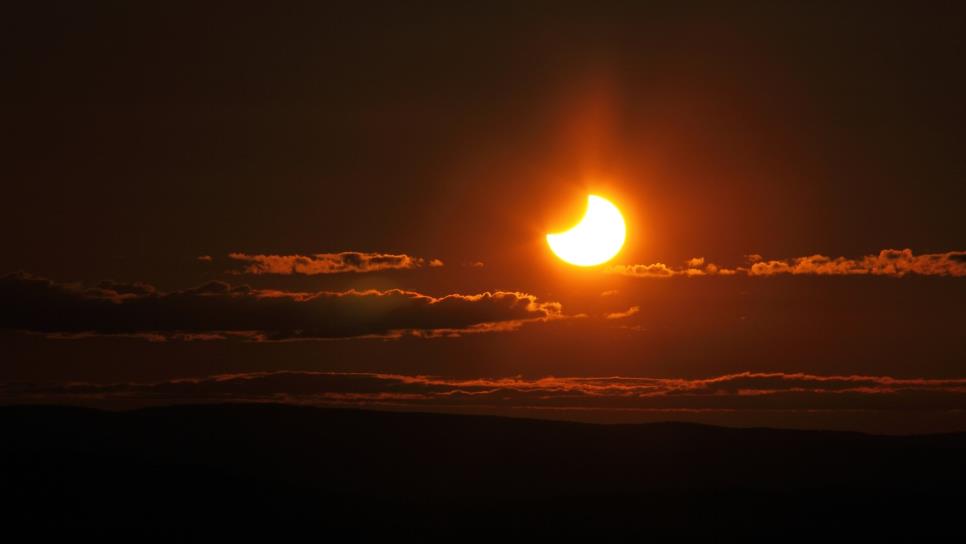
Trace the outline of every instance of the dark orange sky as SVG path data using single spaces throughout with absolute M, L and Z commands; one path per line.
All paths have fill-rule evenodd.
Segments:
M 1 282 L 5 398 L 113 404 L 220 399 L 297 401 L 522 413 L 600 420 L 689 418 L 723 423 L 875 429 L 889 431 L 964 430 L 966 361 L 964 180 L 966 18 L 955 5 L 654 3 L 606 6 L 555 2 L 470 8 L 441 5 L 307 6 L 289 11 L 164 5 L 20 7 L 1 24 L 4 56 L 1 228 L 7 235 L 0 261 Z M 588 191 L 608 195 L 624 212 L 629 234 L 623 251 L 605 267 L 578 269 L 552 257 L 543 236 L 577 222 Z M 538 381 L 547 377 L 685 380 L 588 389 L 583 383 Z M 299 274 L 279 273 L 278 263 L 303 266 Z M 459 382 L 424 384 L 421 374 Z M 225 373 L 245 373 L 246 379 L 209 379 Z M 63 384 L 89 381 L 83 392 Z M 194 378 L 190 387 L 167 380 Z

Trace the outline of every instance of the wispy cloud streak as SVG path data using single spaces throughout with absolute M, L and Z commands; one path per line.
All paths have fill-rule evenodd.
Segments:
M 682 267 L 672 267 L 663 263 L 628 265 L 614 265 L 607 269 L 607 273 L 626 276 L 650 278 L 692 277 L 740 274 L 751 277 L 764 277 L 782 275 L 848 276 L 862 275 L 896 277 L 915 276 L 939 276 L 966 277 L 966 251 L 956 251 L 916 255 L 909 249 L 885 249 L 874 255 L 868 255 L 860 258 L 830 257 L 819 254 L 780 260 L 766 260 L 759 255 L 749 255 L 745 266 L 729 268 L 706 262 L 704 258 L 692 258 Z
M 903 378 L 863 375 L 823 375 L 776 372 L 745 372 L 698 379 L 624 377 L 574 377 L 453 379 L 433 376 L 384 373 L 344 372 L 277 371 L 228 374 L 151 383 L 125 383 L 3 384 L 0 388 L 3 397 L 13 401 L 90 399 L 138 399 L 148 401 L 274 401 L 319 404 L 426 406 L 480 406 L 496 408 L 528 407 L 566 409 L 671 410 L 804 410 L 823 409 L 868 410 L 966 410 L 966 378 Z
M 306 255 L 286 255 L 252 254 L 236 252 L 228 255 L 231 260 L 247 263 L 242 269 L 233 272 L 256 275 L 268 274 L 283 275 L 311 275 L 349 273 L 359 273 L 444 266 L 440 259 L 427 259 L 401 254 L 354 252 L 325 253 Z

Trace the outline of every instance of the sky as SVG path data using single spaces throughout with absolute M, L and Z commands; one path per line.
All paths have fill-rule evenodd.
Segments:
M 909 3 L 497 2 L 484 5 L 311 3 L 280 6 L 57 2 L 16 7 L 0 24 L 3 62 L 0 227 L 6 234 L 0 261 L 1 402 L 59 402 L 118 408 L 173 402 L 276 401 L 389 409 L 454 411 L 609 422 L 674 420 L 897 433 L 966 430 L 966 225 L 962 215 L 966 169 L 966 77 L 960 66 L 966 50 L 966 13 L 954 3 Z M 579 222 L 589 193 L 605 196 L 620 208 L 627 224 L 627 243 L 612 261 L 593 268 L 574 267 L 553 256 L 544 237 Z

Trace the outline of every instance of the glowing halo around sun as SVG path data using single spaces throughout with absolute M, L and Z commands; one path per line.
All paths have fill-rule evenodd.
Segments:
M 577 266 L 592 266 L 604 263 L 613 258 L 622 248 L 626 235 L 626 226 L 622 215 L 617 207 L 609 201 L 596 195 L 588 195 L 587 211 L 579 223 L 567 231 L 547 234 L 546 239 L 551 249 L 560 259 Z

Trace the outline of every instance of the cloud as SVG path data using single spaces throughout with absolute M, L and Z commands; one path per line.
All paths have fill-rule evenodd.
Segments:
M 627 318 L 636 314 L 640 311 L 640 306 L 633 306 L 622 312 L 615 312 L 607 314 L 605 318 L 610 320 Z
M 364 337 L 397 337 L 408 334 L 425 337 L 458 335 L 468 333 L 513 330 L 527 322 L 542 321 L 563 317 L 560 303 L 538 301 L 536 297 L 525 293 L 501 291 L 472 294 L 452 294 L 437 298 L 416 292 L 397 289 L 388 290 L 295 292 L 271 290 L 257 290 L 245 285 L 236 286 L 217 281 L 181 291 L 160 292 L 148 284 L 103 282 L 94 287 L 56 282 L 22 273 L 0 277 L 0 328 L 38 333 L 64 338 L 72 338 L 96 335 L 129 335 L 155 340 L 198 340 L 233 337 L 264 340 L 326 339 Z
M 668 278 L 679 274 L 678 271 L 662 263 L 653 263 L 655 264 L 619 265 L 615 265 L 605 270 L 608 273 L 627 276 L 639 277 L 662 278 Z
M 732 269 L 723 268 L 713 263 L 705 264 L 705 258 L 697 257 L 688 260 L 685 267 L 672 267 L 662 263 L 630 265 L 615 265 L 605 269 L 605 273 L 634 277 L 655 278 L 669 278 L 677 276 L 693 277 L 698 276 L 721 275 L 733 275 L 737 272 Z
M 902 277 L 910 274 L 928 276 L 966 276 L 966 252 L 959 251 L 931 254 L 914 255 L 910 249 L 896 250 L 883 250 L 877 255 L 871 255 L 856 259 L 840 257 L 834 259 L 823 255 L 814 255 L 787 260 L 762 260 L 752 263 L 746 272 L 752 276 L 767 276 L 779 274 L 842 275 L 874 275 Z
M 747 372 L 695 379 L 622 377 L 573 377 L 452 379 L 432 376 L 355 372 L 274 371 L 231 374 L 149 383 L 128 383 L 0 384 L 0 396 L 13 401 L 121 399 L 148 401 L 273 401 L 329 405 L 429 407 L 537 408 L 564 410 L 664 410 L 723 411 L 738 410 L 966 410 L 966 378 L 934 379 L 860 375 L 823 375 L 775 372 Z
M 359 252 L 324 253 L 309 255 L 272 255 L 239 253 L 235 252 L 228 255 L 231 260 L 249 263 L 237 273 L 254 274 L 271 274 L 288 275 L 292 274 L 311 275 L 345 273 L 351 272 L 360 273 L 387 270 L 420 268 L 425 266 L 432 267 L 440 267 L 445 264 L 439 259 L 425 259 L 402 254 L 365 253 Z
M 782 260 L 766 260 L 759 254 L 747 255 L 748 267 L 725 268 L 713 263 L 706 263 L 704 258 L 698 257 L 688 260 L 685 267 L 670 267 L 662 263 L 647 265 L 616 265 L 606 269 L 607 273 L 634 277 L 667 278 L 678 276 L 690 277 L 740 274 L 755 277 L 782 275 L 824 275 L 828 276 L 863 275 L 902 277 L 909 275 L 966 277 L 966 251 L 915 255 L 910 249 L 885 249 L 876 254 L 854 259 L 842 257 L 832 258 L 822 255 L 814 255 Z

